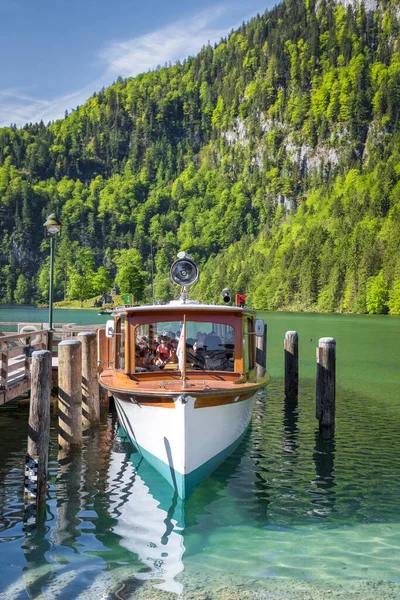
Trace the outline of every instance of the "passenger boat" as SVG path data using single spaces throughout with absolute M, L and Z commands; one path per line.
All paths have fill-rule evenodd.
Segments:
M 186 498 L 238 445 L 249 424 L 256 395 L 269 379 L 264 365 L 256 365 L 256 341 L 259 335 L 264 341 L 264 322 L 255 318 L 255 310 L 232 303 L 232 295 L 228 289 L 223 290 L 224 305 L 206 305 L 188 299 L 187 287 L 198 279 L 198 269 L 192 258 L 181 252 L 171 268 L 170 274 L 172 281 L 181 287 L 181 297 L 167 305 L 138 306 L 117 308 L 113 313 L 114 319 L 106 323 L 106 336 L 113 340 L 113 359 L 110 366 L 100 374 L 100 384 L 113 395 L 121 427 L 145 459 L 168 480 L 181 498 Z

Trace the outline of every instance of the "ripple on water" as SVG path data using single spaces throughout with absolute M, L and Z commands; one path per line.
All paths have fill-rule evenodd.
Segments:
M 1 600 L 29 598 L 101 598 L 168 599 L 180 594 L 183 599 L 253 600 L 323 598 L 391 600 L 400 598 L 400 466 L 399 461 L 400 433 L 397 423 L 355 394 L 338 397 L 338 417 L 334 438 L 324 437 L 316 427 L 313 384 L 304 384 L 298 402 L 283 402 L 281 381 L 275 381 L 256 405 L 251 429 L 237 450 L 184 502 L 178 499 L 166 482 L 118 437 L 114 412 L 99 433 L 85 440 L 83 453 L 58 465 L 55 427 L 52 431 L 47 517 L 36 533 L 23 529 L 23 464 L 26 445 L 26 417 L 10 414 L 3 425 L 7 442 L 0 454 L 0 532 L 0 557 L 3 567 L 0 588 Z

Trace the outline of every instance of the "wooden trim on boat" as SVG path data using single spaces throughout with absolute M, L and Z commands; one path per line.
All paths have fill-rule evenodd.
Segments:
M 231 395 L 227 397 L 220 396 L 216 395 L 200 397 L 195 400 L 194 407 L 195 409 L 212 407 L 233 404 L 245 401 L 251 398 L 254 394 L 255 390 L 241 394 L 237 394 L 233 396 Z
M 161 407 L 159 408 L 175 409 L 175 403 L 173 399 L 171 402 L 157 402 L 153 400 L 142 400 L 142 399 L 137 403 L 142 406 Z
M 208 395 L 195 398 L 194 409 L 208 408 L 238 403 L 248 400 L 254 395 L 255 391 L 253 391 L 242 394 L 237 394 L 228 396 Z M 118 394 L 117 397 L 118 401 L 128 404 L 132 403 L 136 403 L 141 406 L 154 407 L 170 409 L 175 409 L 175 403 L 177 396 L 173 397 L 163 397 L 162 401 L 157 399 L 143 398 L 141 394 L 129 396 L 125 394 Z
M 102 386 L 119 397 L 123 395 L 140 398 L 140 404 L 143 398 L 155 398 L 163 402 L 167 398 L 175 398 L 180 395 L 185 394 L 200 397 L 208 397 L 231 398 L 240 397 L 245 393 L 253 394 L 266 383 L 257 382 L 241 381 L 239 373 L 212 372 L 188 372 L 186 388 L 182 388 L 182 383 L 179 372 L 172 376 L 168 373 L 168 378 L 161 372 L 153 372 L 141 373 L 136 376 L 129 376 L 123 372 L 110 369 L 102 372 L 100 376 L 100 382 Z
M 125 369 L 129 372 L 134 369 L 134 364 L 135 348 L 132 328 L 129 323 L 130 322 L 126 322 L 125 343 Z
M 136 403 L 142 406 L 149 406 L 163 408 L 171 409 L 175 409 L 175 401 L 174 397 L 170 396 L 171 397 L 165 397 L 160 401 L 149 399 L 145 399 L 141 398 Z M 126 395 L 119 395 L 118 393 L 117 397 L 118 401 L 128 404 L 135 403 L 136 398 L 133 394 L 130 398 Z
M 241 318 L 244 316 L 254 316 L 255 309 L 246 307 L 219 305 L 192 304 L 190 303 L 178 303 L 180 304 L 154 305 L 145 305 L 129 307 L 125 307 L 113 311 L 113 316 L 123 316 L 136 317 L 143 314 L 152 318 L 157 315 L 164 317 L 167 314 L 183 313 L 185 311 L 188 313 L 200 313 L 206 316 L 212 313 L 220 315 L 221 313 L 239 316 Z

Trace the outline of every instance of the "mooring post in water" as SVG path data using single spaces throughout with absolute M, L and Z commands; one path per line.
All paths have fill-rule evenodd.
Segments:
M 59 420 L 58 442 L 61 447 L 71 449 L 80 447 L 82 443 L 82 351 L 81 342 L 76 339 L 71 339 L 60 342 L 58 346 L 58 385 L 59 389 L 58 396 Z
M 30 504 L 35 509 L 38 504 L 45 501 L 46 496 L 49 440 L 50 436 L 50 400 L 52 384 L 52 360 L 51 353 L 47 350 L 32 352 L 31 394 L 30 399 L 27 452 L 25 464 L 25 509 Z
M 284 360 L 285 382 L 285 396 L 288 398 L 296 398 L 298 395 L 298 333 L 295 331 L 288 331 L 285 336 L 284 343 Z
M 82 344 L 82 423 L 83 431 L 98 424 L 100 420 L 100 403 L 97 364 L 97 337 L 95 332 L 83 332 L 78 334 L 78 338 Z
M 327 337 L 319 339 L 319 345 L 317 349 L 317 367 L 316 390 L 316 418 L 319 420 L 320 426 L 333 426 L 335 423 L 335 406 L 336 384 L 336 342 L 334 338 Z
M 262 336 L 256 336 L 256 376 L 258 380 L 264 377 L 266 372 L 267 354 L 267 325 L 265 322 L 264 327 L 264 331 Z

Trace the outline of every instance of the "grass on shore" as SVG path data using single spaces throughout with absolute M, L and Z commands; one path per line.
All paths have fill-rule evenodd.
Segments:
M 53 303 L 55 308 L 74 309 L 78 309 L 82 308 L 87 309 L 94 309 L 98 310 L 107 309 L 112 309 L 117 306 L 125 304 L 122 296 L 117 295 L 113 297 L 114 302 L 109 304 L 103 304 L 98 305 L 101 301 L 102 296 L 98 296 L 88 299 L 87 299 L 82 302 L 79 300 L 65 300 Z

